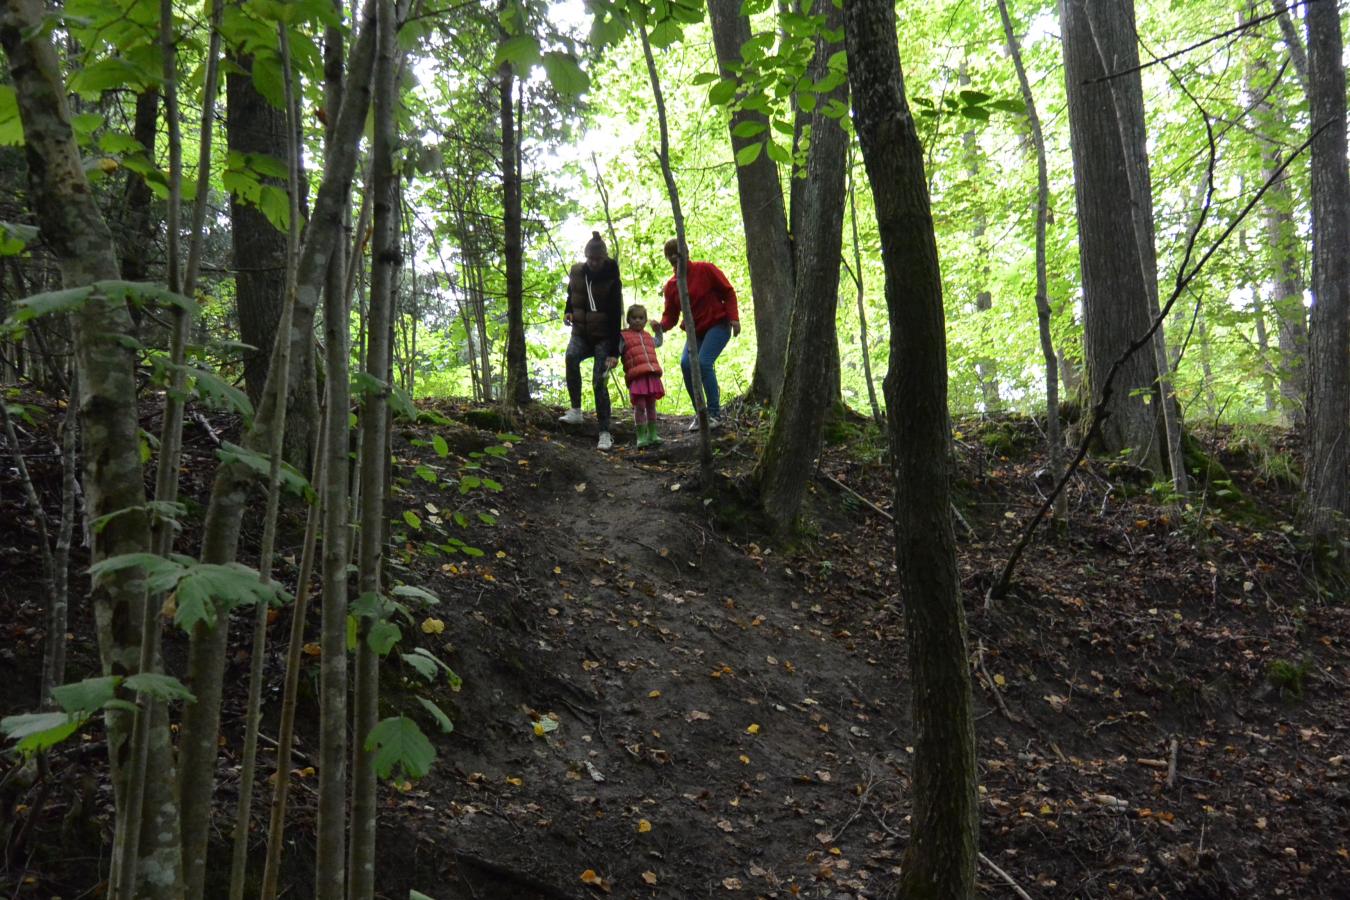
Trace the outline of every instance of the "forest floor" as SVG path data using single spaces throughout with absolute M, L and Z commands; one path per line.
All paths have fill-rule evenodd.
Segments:
M 635 451 L 629 427 L 609 455 L 594 450 L 594 424 L 569 431 L 541 408 L 504 440 L 490 410 L 433 403 L 421 424 L 396 428 L 391 578 L 435 593 L 444 632 L 405 627 L 408 640 L 442 656 L 464 680 L 434 696 L 454 721 L 454 734 L 439 735 L 413 698 L 419 680 L 405 663 L 386 664 L 384 714 L 412 714 L 433 737 L 439 757 L 427 778 L 387 784 L 380 816 L 380 897 L 404 898 L 411 887 L 433 898 L 742 897 L 885 898 L 907 845 L 911 754 L 906 652 L 889 522 L 839 483 L 886 510 L 891 495 L 877 430 L 862 421 L 838 425 L 811 481 L 806 534 L 792 546 L 774 545 L 741 505 L 739 485 L 752 467 L 761 424 L 743 409 L 715 436 L 717 484 L 698 485 L 697 437 L 667 419 L 660 450 Z M 1336 897 L 1350 890 L 1350 610 L 1345 597 L 1316 592 L 1292 515 L 1295 492 L 1282 477 L 1296 454 L 1288 434 L 1252 429 L 1201 434 L 1210 482 L 1188 510 L 1166 507 L 1130 471 L 1091 460 L 1070 487 L 1071 526 L 1032 544 L 1009 599 L 986 612 L 982 597 L 1038 501 L 1039 431 L 1025 418 L 957 423 L 959 564 L 968 617 L 981 783 L 980 895 L 1047 897 Z M 97 725 L 90 725 L 24 798 L 0 895 L 94 897 L 110 820 Z M 32 708 L 43 639 L 30 520 L 7 460 L 0 472 L 0 714 Z M 288 852 L 292 896 L 308 896 L 313 847 L 316 659 L 307 658 Z M 227 675 L 216 856 L 228 856 L 248 658 L 242 621 Z M 82 600 L 74 609 L 70 680 L 95 673 L 91 616 Z M 189 438 L 188 495 L 204 500 L 214 439 L 199 421 Z M 34 478 L 54 504 L 61 481 L 49 437 L 28 432 Z M 289 613 L 271 625 L 266 696 L 275 716 Z M 293 512 L 284 553 L 292 580 L 301 524 Z M 452 478 L 487 477 L 502 490 L 461 493 Z M 170 666 L 182 658 L 182 640 L 168 638 Z

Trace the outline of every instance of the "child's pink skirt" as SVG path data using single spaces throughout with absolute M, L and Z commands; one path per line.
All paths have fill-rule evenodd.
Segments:
M 635 402 L 640 399 L 650 399 L 655 400 L 664 397 L 665 392 L 661 377 L 657 375 L 646 375 L 636 379 L 629 384 L 631 397 Z

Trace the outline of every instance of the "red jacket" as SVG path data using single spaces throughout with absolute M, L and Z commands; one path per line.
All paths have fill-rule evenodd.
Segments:
M 739 317 L 736 294 L 728 279 L 713 263 L 692 261 L 688 265 L 688 287 L 696 334 L 699 338 L 710 328 L 725 321 L 739 321 Z M 680 317 L 681 307 L 676 278 L 672 276 L 664 287 L 665 306 L 660 324 L 663 331 L 671 330 Z M 681 328 L 687 328 L 687 323 L 681 323 Z
M 645 331 L 626 329 L 621 332 L 623 366 L 626 383 L 631 384 L 640 377 L 652 375 L 660 377 L 663 373 L 659 360 L 653 335 Z

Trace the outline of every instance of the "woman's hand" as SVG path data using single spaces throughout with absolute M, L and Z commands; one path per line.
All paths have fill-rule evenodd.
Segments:
M 738 337 L 741 330 L 741 326 L 739 320 L 731 320 L 730 324 L 733 337 Z

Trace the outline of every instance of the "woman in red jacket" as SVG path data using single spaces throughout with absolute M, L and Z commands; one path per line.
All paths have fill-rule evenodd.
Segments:
M 740 335 L 740 326 L 736 294 L 728 279 L 716 265 L 707 262 L 689 261 L 687 267 L 687 282 L 698 347 L 698 358 L 707 405 L 710 428 L 717 426 L 720 415 L 720 393 L 714 363 L 732 336 Z M 676 277 L 672 276 L 664 288 L 664 312 L 660 323 L 655 330 L 657 334 L 673 328 L 682 313 Z M 693 402 L 689 355 L 687 345 L 680 359 L 686 387 Z M 666 257 L 676 269 L 679 257 L 678 239 L 667 240 L 664 248 Z M 688 430 L 697 431 L 698 424 L 696 416 Z M 681 327 L 687 331 L 688 323 L 682 322 Z

